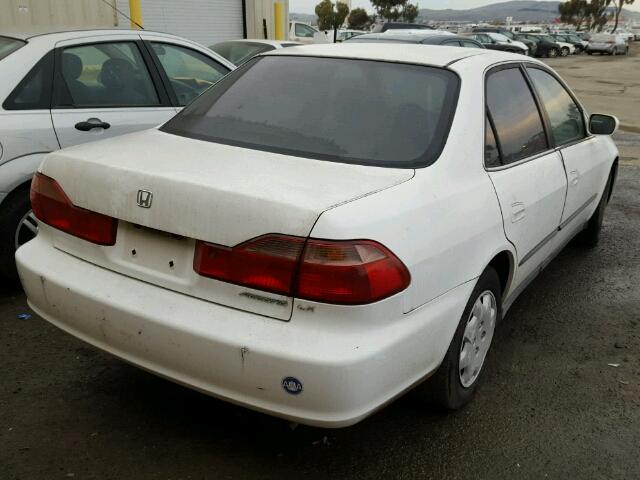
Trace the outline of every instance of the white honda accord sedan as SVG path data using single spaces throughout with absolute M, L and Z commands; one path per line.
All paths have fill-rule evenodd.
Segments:
M 227 76 L 162 127 L 48 154 L 33 181 L 31 195 L 34 212 L 42 224 L 38 236 L 17 250 L 18 269 L 32 309 L 57 327 L 144 369 L 219 398 L 294 421 L 330 428 L 353 424 L 421 382 L 425 398 L 451 410 L 471 400 L 479 382 L 497 323 L 529 282 L 576 234 L 584 244 L 595 245 L 616 175 L 618 152 L 609 135 L 617 128 L 615 117 L 588 114 L 560 78 L 544 64 L 515 54 L 441 46 L 348 43 L 285 48 L 255 58 Z

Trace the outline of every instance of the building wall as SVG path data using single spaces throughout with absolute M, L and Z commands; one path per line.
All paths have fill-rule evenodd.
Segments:
M 112 5 L 117 0 L 107 0 L 107 4 L 100 0 L 0 0 L 0 27 L 62 26 L 90 26 L 113 27 L 116 21 L 116 15 Z
M 188 38 L 207 46 L 225 40 L 243 38 L 243 27 L 242 0 L 141 0 L 143 28 L 169 33 Z M 117 0 L 117 9 L 129 16 L 129 0 Z M 118 26 L 129 28 L 130 22 L 125 16 L 118 14 Z

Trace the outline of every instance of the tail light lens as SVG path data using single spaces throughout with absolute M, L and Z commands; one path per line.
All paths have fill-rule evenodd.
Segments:
M 117 219 L 74 206 L 59 184 L 53 179 L 38 172 L 32 179 L 30 196 L 33 212 L 40 221 L 69 234 L 96 244 L 108 246 L 115 244 L 117 231 Z
M 409 272 L 402 262 L 385 247 L 371 240 L 337 241 L 310 239 L 280 235 L 266 235 L 231 248 L 202 242 L 197 243 L 194 264 L 195 271 L 201 275 L 236 284 L 274 293 L 327 303 L 352 305 L 372 303 L 402 291 L 410 284 Z

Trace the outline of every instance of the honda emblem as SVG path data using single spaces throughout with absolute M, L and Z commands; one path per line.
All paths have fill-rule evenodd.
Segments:
M 137 203 L 139 207 L 144 208 L 150 208 L 152 204 L 153 194 L 152 192 L 145 190 L 138 190 L 137 197 Z

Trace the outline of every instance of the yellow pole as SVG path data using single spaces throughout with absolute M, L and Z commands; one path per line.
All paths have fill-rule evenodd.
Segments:
M 141 4 L 141 0 L 129 0 L 130 13 L 131 23 L 131 29 L 137 29 L 142 27 L 142 17 Z
M 284 9 L 283 4 L 279 1 L 274 2 L 274 14 L 275 36 L 275 40 L 285 40 L 284 31 Z

